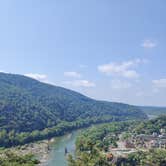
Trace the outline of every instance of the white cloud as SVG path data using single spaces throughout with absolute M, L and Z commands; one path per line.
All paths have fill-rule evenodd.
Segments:
M 112 80 L 111 83 L 111 88 L 114 89 L 127 89 L 131 87 L 132 85 L 132 84 L 126 81 L 118 80 Z
M 95 83 L 92 82 L 87 80 L 74 80 L 72 81 L 68 81 L 64 82 L 65 84 L 76 87 L 95 87 Z
M 1 73 L 10 73 L 3 70 L 0 70 Z
M 138 78 L 139 76 L 139 74 L 134 70 L 126 70 L 125 72 L 124 70 L 123 76 L 127 78 Z
M 29 74 L 24 74 L 25 76 L 30 77 L 34 79 L 38 80 L 42 82 L 48 82 L 47 79 L 47 75 L 43 74 L 33 73 L 27 73 Z
M 164 78 L 162 79 L 154 80 L 152 81 L 153 85 L 157 88 L 166 88 L 166 78 Z
M 64 72 L 64 76 L 68 77 L 79 78 L 81 77 L 81 74 L 74 71 L 70 71 L 68 72 Z
M 142 47 L 147 48 L 153 48 L 157 46 L 157 43 L 153 41 L 149 40 L 144 40 L 142 44 L 141 45 Z
M 106 74 L 107 75 L 111 75 L 120 76 L 128 78 L 138 78 L 139 76 L 139 75 L 133 68 L 137 66 L 139 63 L 143 63 L 143 60 L 139 59 L 134 59 L 136 60 L 127 61 L 120 63 L 111 63 L 98 66 L 98 70 L 102 73 Z

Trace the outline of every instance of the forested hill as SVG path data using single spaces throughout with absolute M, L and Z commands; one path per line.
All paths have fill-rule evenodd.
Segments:
M 154 132 L 160 133 L 160 129 L 165 129 L 166 131 L 166 115 L 162 115 L 157 118 L 147 121 L 141 123 L 135 128 L 135 132 L 138 134 L 152 134 Z
M 154 116 L 162 115 L 166 115 L 166 107 L 161 107 L 147 106 L 139 106 L 140 109 L 148 115 L 156 115 Z
M 41 131 L 44 129 L 54 128 L 57 133 L 55 134 L 52 129 L 52 135 L 56 135 L 61 134 L 66 131 L 68 130 L 68 126 L 70 126 L 70 130 L 74 125 L 74 128 L 81 126 L 82 127 L 91 123 L 96 123 L 108 121 L 119 120 L 124 120 L 134 118 L 141 119 L 148 118 L 138 107 L 132 106 L 126 104 L 98 101 L 89 98 L 76 92 L 59 87 L 43 83 L 25 76 L 19 75 L 0 73 L 0 129 L 3 134 L 0 134 L 0 140 L 3 135 L 8 134 L 12 131 L 12 133 L 31 132 L 37 130 Z M 56 127 L 61 124 L 65 124 L 65 127 L 61 127 L 63 132 L 58 134 Z

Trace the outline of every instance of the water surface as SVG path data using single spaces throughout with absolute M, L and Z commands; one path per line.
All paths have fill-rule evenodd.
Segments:
M 76 130 L 78 131 L 74 131 L 71 133 L 66 135 L 55 139 L 55 144 L 54 142 L 51 146 L 51 150 L 49 154 L 48 162 L 47 162 L 46 166 L 67 166 L 67 157 L 65 155 L 65 148 L 67 148 L 68 152 L 73 155 L 74 155 L 75 149 L 75 141 L 77 136 L 80 131 L 81 130 Z

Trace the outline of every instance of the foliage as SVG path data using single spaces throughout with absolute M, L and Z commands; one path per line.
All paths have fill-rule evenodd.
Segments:
M 81 133 L 78 137 L 76 141 L 76 153 L 77 157 L 75 161 L 72 157 L 73 156 L 69 156 L 68 160 L 69 162 L 69 166 L 109 166 L 110 164 L 107 160 L 105 153 L 106 152 L 108 152 L 109 147 L 112 146 L 117 146 L 116 141 L 117 143 L 118 137 L 117 135 L 124 131 L 130 130 L 130 129 L 137 123 L 132 121 L 130 122 L 118 122 L 107 124 L 105 124 L 89 128 L 85 132 Z M 132 123 L 132 127 L 131 125 Z
M 131 121 L 125 122 L 119 122 L 101 125 L 89 128 L 85 132 L 81 133 L 78 137 L 76 141 L 76 159 L 74 159 L 70 155 L 68 159 L 69 165 L 70 166 L 100 166 L 100 163 L 102 163 L 101 166 L 106 166 L 110 165 L 111 166 L 115 165 L 120 166 L 143 166 L 147 165 L 152 166 L 165 166 L 166 164 L 166 149 L 153 149 L 131 153 L 127 156 L 126 157 L 116 156 L 117 160 L 113 162 L 113 163 L 108 160 L 107 159 L 105 154 L 110 154 L 112 146 L 116 146 L 116 143 L 119 137 L 118 138 L 119 133 L 122 137 L 122 139 L 126 139 L 132 135 L 137 133 L 139 134 L 142 132 L 146 133 L 157 132 L 162 128 L 166 128 L 166 116 L 162 116 L 155 119 L 143 122 L 138 121 L 136 122 Z M 131 132 L 133 131 L 134 133 Z
M 128 158 L 123 160 L 123 162 L 119 160 L 119 164 L 122 165 L 122 163 L 126 165 L 127 166 L 133 166 L 137 165 L 142 166 L 148 165 L 161 166 L 165 166 L 166 164 L 166 150 L 162 149 L 153 149 L 145 152 L 141 151 L 140 151 L 133 153 L 129 154 Z
M 161 115 L 163 116 L 159 116 L 158 118 L 143 122 L 138 125 L 134 130 L 135 133 L 140 134 L 153 134 L 151 133 L 155 132 L 159 133 L 161 128 L 166 129 L 166 115 Z
M 162 115 L 166 115 L 166 107 L 154 107 L 150 106 L 152 107 L 148 106 L 140 106 L 139 108 L 148 115 L 153 115 L 157 116 Z
M 11 74 L 0 73 L 0 146 L 10 146 L 27 143 L 33 141 L 51 137 L 64 134 L 64 133 L 80 127 L 85 127 L 90 125 L 90 124 L 103 122 L 124 120 L 137 118 L 146 120 L 147 116 L 135 106 L 131 106 L 126 104 L 98 101 L 91 99 L 76 92 L 59 87 L 47 84 L 42 83 L 38 81 L 24 76 Z
M 33 155 L 29 154 L 25 155 L 16 155 L 16 154 L 11 152 L 8 150 L 6 151 L 2 151 L 0 154 L 0 165 L 3 166 L 34 166 L 40 163 L 39 162 L 39 161 L 35 159 Z

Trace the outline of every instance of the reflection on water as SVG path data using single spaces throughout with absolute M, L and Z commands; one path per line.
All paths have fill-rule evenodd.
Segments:
M 75 131 L 70 134 L 57 138 L 56 137 L 55 143 L 51 146 L 51 150 L 49 155 L 48 162 L 46 165 L 47 166 L 67 166 L 67 157 L 65 155 L 65 148 L 67 148 L 67 150 L 69 153 L 74 155 L 75 149 L 75 141 L 77 136 L 79 132 L 80 131 Z

